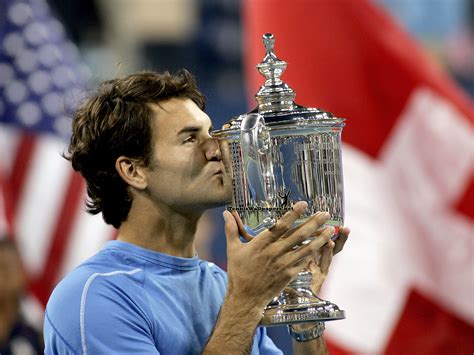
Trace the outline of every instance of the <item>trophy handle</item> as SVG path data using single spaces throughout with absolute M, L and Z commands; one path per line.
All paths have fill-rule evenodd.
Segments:
M 248 185 L 248 189 L 251 199 L 256 203 L 257 207 L 261 207 L 265 215 L 263 222 L 265 228 L 274 225 L 276 219 L 271 210 L 274 204 L 276 190 L 271 151 L 271 141 L 269 131 L 265 124 L 264 117 L 257 113 L 250 113 L 242 116 L 240 141 L 243 165 L 243 170 L 245 174 Z

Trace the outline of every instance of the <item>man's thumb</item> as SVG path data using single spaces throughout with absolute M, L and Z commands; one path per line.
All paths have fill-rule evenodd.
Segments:
M 239 236 L 238 226 L 236 221 L 234 217 L 229 211 L 225 210 L 223 213 L 223 216 L 225 224 L 225 233 L 228 245 L 239 243 L 240 243 Z

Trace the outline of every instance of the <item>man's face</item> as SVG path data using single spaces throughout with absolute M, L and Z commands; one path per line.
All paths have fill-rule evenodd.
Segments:
M 155 115 L 153 130 L 153 158 L 147 171 L 148 193 L 155 202 L 182 212 L 201 212 L 206 209 L 222 205 L 231 199 L 231 178 L 225 171 L 218 145 L 209 135 L 212 126 L 210 118 L 190 99 L 178 99 L 174 98 L 156 105 L 152 105 Z

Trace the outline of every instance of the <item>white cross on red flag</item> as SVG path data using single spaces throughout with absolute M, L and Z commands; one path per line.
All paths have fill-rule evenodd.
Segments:
M 289 64 L 282 78 L 297 92 L 296 101 L 306 106 L 322 108 L 348 120 L 343 135 L 343 152 L 346 204 L 346 225 L 352 229 L 351 236 L 343 252 L 335 258 L 323 295 L 347 311 L 347 319 L 327 325 L 327 336 L 331 354 L 464 354 L 474 352 L 474 106 L 449 78 L 392 19 L 374 4 L 366 0 L 294 0 L 244 1 L 244 53 L 249 93 L 254 94 L 263 81 L 254 66 L 265 56 L 261 38 L 267 32 L 275 34 L 275 53 Z

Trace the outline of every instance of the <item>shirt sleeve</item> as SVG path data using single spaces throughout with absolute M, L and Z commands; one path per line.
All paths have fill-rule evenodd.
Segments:
M 136 292 L 141 290 L 128 276 L 119 274 L 107 277 L 103 276 L 96 277 L 83 292 L 81 300 L 80 325 L 81 331 L 81 342 L 84 354 L 129 354 L 133 353 L 146 355 L 159 354 L 155 346 L 152 333 L 152 323 L 148 316 L 147 303 L 142 297 L 143 292 Z M 121 277 L 126 281 L 120 282 Z
M 277 347 L 272 340 L 267 334 L 266 329 L 263 327 L 258 327 L 257 330 L 257 334 L 258 346 L 259 354 L 266 355 L 283 355 L 283 352 L 279 349 Z
M 79 317 L 70 317 L 62 312 L 57 312 L 45 321 L 45 354 L 131 354 L 158 355 L 153 336 L 153 325 L 149 318 L 149 306 L 136 277 L 129 277 L 133 275 L 109 273 L 111 274 L 94 274 L 87 281 L 82 291 L 80 300 Z

